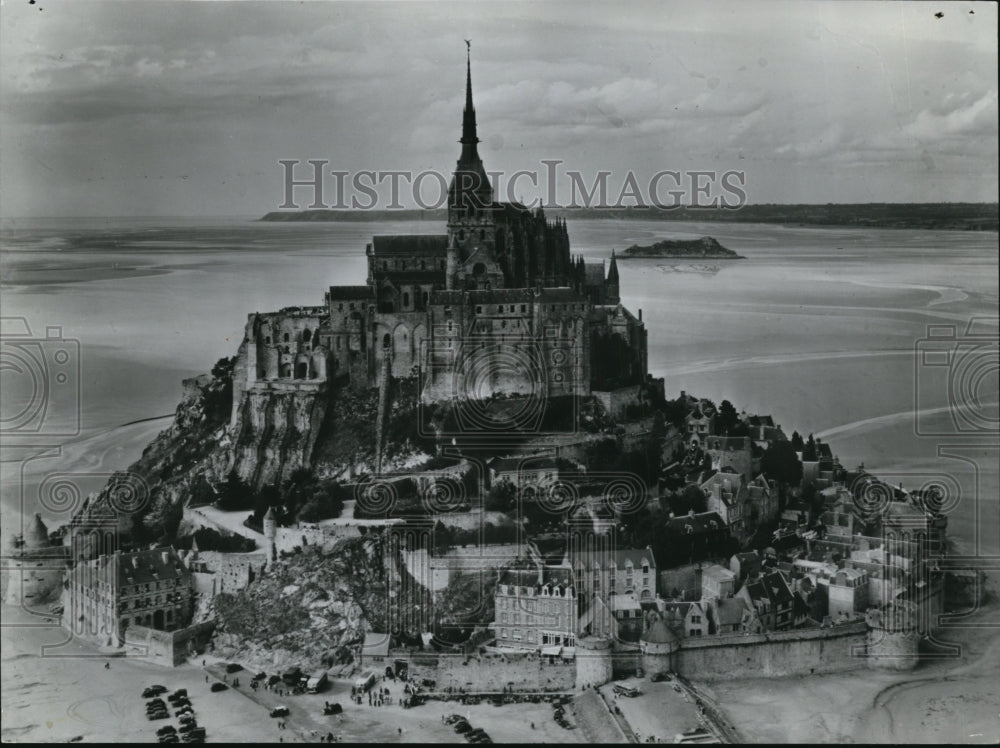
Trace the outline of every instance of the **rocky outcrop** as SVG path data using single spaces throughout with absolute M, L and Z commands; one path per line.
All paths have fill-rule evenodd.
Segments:
M 277 391 L 252 389 L 245 394 L 233 430 L 233 470 L 242 481 L 257 489 L 267 485 L 282 485 L 297 468 L 310 468 L 315 445 L 329 402 L 325 388 Z
M 625 250 L 621 257 L 626 258 L 669 258 L 673 257 L 711 259 L 745 259 L 744 257 L 722 246 L 718 241 L 711 237 L 703 237 L 697 240 L 663 240 L 648 246 L 632 245 Z
M 327 553 L 315 547 L 277 561 L 245 590 L 235 594 L 218 594 L 213 603 L 213 615 L 217 625 L 215 651 L 228 659 L 236 659 L 253 668 L 270 669 L 296 665 L 308 670 L 332 663 L 348 661 L 367 631 L 391 631 L 393 613 L 426 604 L 426 591 L 408 579 L 406 584 L 398 584 L 397 559 L 384 557 L 381 537 L 373 536 L 343 540 Z

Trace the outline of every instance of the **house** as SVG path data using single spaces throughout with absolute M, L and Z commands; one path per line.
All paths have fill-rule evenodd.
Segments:
M 731 597 L 735 591 L 737 575 L 730 570 L 718 564 L 713 564 L 702 569 L 702 600 L 708 600 Z
M 390 637 L 388 633 L 369 632 L 365 634 L 361 650 L 360 666 L 375 668 L 384 663 L 388 657 L 390 641 Z
M 711 436 L 704 440 L 704 448 L 711 458 L 713 468 L 719 471 L 729 467 L 748 481 L 753 477 L 753 443 L 749 437 Z
M 866 611 L 868 604 L 868 574 L 863 570 L 852 568 L 839 569 L 829 581 L 828 594 L 828 611 L 831 618 L 835 621 L 856 618 L 857 614 Z
M 718 513 L 729 527 L 734 537 L 741 538 L 744 534 L 744 505 L 747 496 L 742 475 L 732 471 L 732 468 L 727 467 L 713 474 L 698 486 L 706 496 L 708 511 Z
M 506 481 L 522 492 L 534 494 L 547 484 L 553 483 L 559 479 L 561 460 L 548 454 L 511 457 L 495 457 L 486 463 L 490 478 L 490 487 Z
M 638 642 L 643 632 L 643 608 L 635 594 L 631 593 L 616 594 L 611 592 L 607 598 L 608 605 L 617 623 L 617 637 L 619 641 Z
M 761 559 L 756 550 L 734 554 L 730 559 L 729 566 L 730 570 L 736 574 L 739 583 L 743 582 L 749 577 L 760 570 L 761 566 Z
M 752 633 L 759 629 L 759 622 L 757 622 L 752 609 L 743 598 L 731 597 L 709 601 L 708 608 L 714 629 L 712 633 L 719 634 Z
M 673 602 L 659 601 L 658 603 L 663 619 L 669 628 L 680 638 L 705 636 L 710 634 L 710 617 L 708 611 L 708 604 L 704 602 Z
M 687 515 L 668 519 L 664 526 L 664 533 L 668 540 L 661 565 L 674 565 L 728 555 L 732 550 L 733 541 L 726 523 L 717 512 L 707 512 L 696 514 L 692 510 Z
M 771 571 L 756 579 L 747 582 L 735 596 L 742 598 L 753 608 L 765 631 L 774 631 L 790 629 L 793 624 L 793 594 L 784 576 L 778 571 Z
M 102 644 L 113 646 L 122 646 L 128 626 L 142 626 L 162 631 L 172 631 L 188 626 L 193 610 L 194 587 L 192 575 L 174 548 L 170 546 L 129 553 L 118 551 L 110 555 L 102 555 L 91 561 L 79 561 L 66 575 L 62 596 L 63 625 L 75 633 Z
M 540 565 L 520 564 L 515 568 L 499 570 L 494 602 L 494 621 L 491 625 L 496 635 L 496 646 L 526 650 L 540 650 L 544 647 L 575 647 L 579 610 L 572 570 L 566 567 L 553 567 Z
M 761 524 L 770 524 L 776 518 L 779 511 L 778 491 L 774 482 L 767 479 L 762 473 L 746 483 L 747 500 L 748 504 L 744 512 L 744 522 L 748 532 L 752 532 L 755 527 Z
M 685 420 L 685 424 L 688 443 L 697 442 L 702 445 L 706 438 L 714 432 L 715 418 L 714 413 L 708 413 L 705 404 L 700 404 L 689 413 Z

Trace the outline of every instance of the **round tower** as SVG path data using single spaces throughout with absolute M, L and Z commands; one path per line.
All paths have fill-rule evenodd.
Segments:
M 653 614 L 653 618 L 646 632 L 640 641 L 640 650 L 642 654 L 642 665 L 646 676 L 651 678 L 656 675 L 670 673 L 673 669 L 672 655 L 679 649 L 679 641 L 677 637 L 667 626 L 660 616 Z
M 613 666 L 611 641 L 607 637 L 591 636 L 577 639 L 576 648 L 576 689 L 582 690 L 588 687 L 602 685 L 612 680 L 612 670 Z
M 919 660 L 918 646 L 920 637 L 916 625 L 916 608 L 912 603 L 896 602 L 883 609 L 872 609 L 865 615 L 868 626 L 867 643 L 867 663 L 871 668 L 901 671 L 907 671 L 915 668 Z
M 276 559 L 276 544 L 277 526 L 276 519 L 273 507 L 269 507 L 262 520 L 263 530 L 267 545 L 267 552 L 268 558 L 272 561 Z

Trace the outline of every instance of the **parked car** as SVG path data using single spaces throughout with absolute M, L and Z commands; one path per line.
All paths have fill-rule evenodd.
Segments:
M 651 682 L 659 682 L 670 681 L 671 679 L 670 675 L 666 673 L 658 672 L 651 677 Z
M 465 719 L 460 715 L 456 714 L 452 714 L 445 718 L 445 721 L 447 724 L 452 725 L 459 721 Z
M 182 688 L 176 690 L 171 694 L 169 698 L 174 698 L 187 697 L 187 690 Z
M 177 734 L 171 733 L 158 738 L 158 743 L 179 743 L 180 739 Z
M 343 709 L 342 705 L 339 703 L 329 703 L 324 706 L 324 715 L 334 715 L 342 713 Z
M 270 715 L 272 718 L 289 716 L 290 712 L 287 706 L 276 706 L 270 711 Z
M 211 685 L 210 690 L 213 692 L 220 692 L 228 689 L 228 686 L 224 683 L 220 682 L 216 682 Z
M 144 689 L 142 693 L 142 698 L 148 698 L 158 696 L 166 692 L 167 688 L 161 685 L 153 685 Z
M 228 663 L 225 669 L 226 673 L 233 673 L 238 672 L 243 670 L 243 666 L 237 663 Z
M 263 672 L 259 672 L 253 677 L 251 682 L 255 682 L 268 679 L 266 673 L 262 671 Z
M 195 723 L 196 720 L 193 714 L 183 714 L 185 715 L 180 715 L 179 720 L 182 724 L 186 724 Z
M 632 698 L 639 696 L 642 692 L 637 688 L 616 684 L 613 688 L 614 693 L 620 696 L 624 696 Z
M 171 725 L 165 725 L 157 730 L 156 733 L 159 736 L 176 733 L 176 728 Z
M 455 723 L 454 727 L 454 731 L 459 734 L 463 734 L 472 730 L 471 724 L 467 720 L 463 719 Z
M 277 675 L 273 675 L 268 678 L 267 683 L 269 686 L 273 686 L 281 681 L 281 677 Z
M 163 719 L 168 719 L 170 715 L 165 709 L 161 711 L 147 712 L 147 719 L 151 721 Z

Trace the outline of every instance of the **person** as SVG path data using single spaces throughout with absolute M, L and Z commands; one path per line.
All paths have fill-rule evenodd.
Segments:
M 535 729 L 535 723 L 533 722 L 531 722 L 531 729 Z
M 401 736 L 403 731 L 404 730 L 400 727 L 399 726 L 398 731 L 399 736 Z
M 203 659 L 202 664 L 204 666 L 206 665 L 206 661 L 207 660 Z
M 108 670 L 110 669 L 110 663 L 106 662 L 105 665 L 105 669 Z

